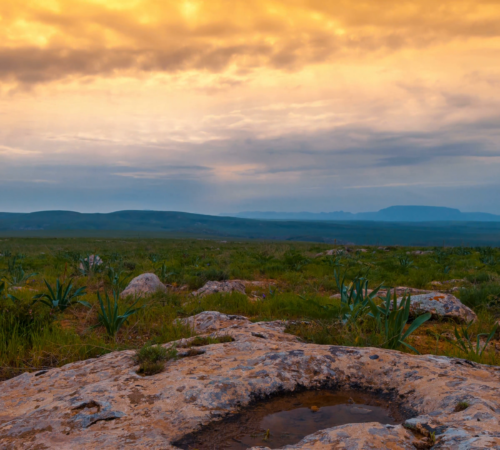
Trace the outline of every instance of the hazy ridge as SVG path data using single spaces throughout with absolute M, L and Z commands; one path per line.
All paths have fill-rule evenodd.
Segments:
M 229 216 L 241 218 L 272 220 L 342 221 L 361 221 L 406 222 L 449 221 L 459 221 L 500 222 L 500 215 L 478 212 L 474 212 L 464 213 L 457 209 L 444 207 L 420 206 L 393 206 L 374 212 L 352 213 L 343 211 L 315 213 L 307 212 L 274 212 L 250 211 L 231 214 L 223 214 L 223 216 Z
M 433 222 L 348 221 L 262 220 L 215 216 L 177 212 L 147 211 L 122 211 L 105 214 L 91 214 L 66 211 L 44 211 L 33 213 L 0 213 L 0 237 L 80 237 L 84 236 L 123 237 L 183 237 L 250 240 L 277 240 L 352 243 L 366 245 L 489 245 L 500 246 L 500 222 L 437 221 Z

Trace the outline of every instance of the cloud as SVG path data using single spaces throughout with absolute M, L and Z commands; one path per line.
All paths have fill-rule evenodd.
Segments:
M 38 154 L 40 154 L 40 151 L 32 150 L 28 150 L 17 148 L 12 147 L 0 144 L 0 154 L 5 155 L 3 156 L 18 157 L 25 157 L 32 156 Z
M 192 2 L 186 10 L 186 2 L 174 0 L 142 0 L 130 3 L 99 2 L 75 0 L 69 9 L 63 0 L 48 2 L 12 2 L 0 0 L 0 15 L 2 19 L 0 38 L 4 44 L 0 53 L 0 80 L 30 85 L 65 79 L 96 77 L 110 77 L 120 74 L 131 76 L 154 72 L 173 73 L 194 70 L 198 71 L 223 72 L 232 67 L 248 70 L 264 67 L 282 71 L 295 71 L 309 65 L 331 63 L 344 59 L 355 60 L 370 54 L 384 55 L 409 49 L 419 49 L 462 40 L 464 46 L 471 39 L 493 40 L 500 37 L 500 4 L 483 0 L 432 1 L 388 0 L 381 2 L 355 2 L 344 0 L 333 3 L 322 0 L 253 0 L 237 3 L 226 0 L 212 0 L 208 2 Z

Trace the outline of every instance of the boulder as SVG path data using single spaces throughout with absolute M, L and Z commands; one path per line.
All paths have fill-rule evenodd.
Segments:
M 233 315 L 228 315 L 215 311 L 206 311 L 194 316 L 178 321 L 186 326 L 189 326 L 195 333 L 200 334 L 212 333 L 222 328 L 238 327 L 250 323 L 249 319 L 243 316 Z
M 239 292 L 245 295 L 245 285 L 241 281 L 237 280 L 231 280 L 227 281 L 210 281 L 206 283 L 203 287 L 196 291 L 192 293 L 192 295 L 201 297 L 212 294 L 219 293 L 224 293 Z
M 412 251 L 405 253 L 408 255 L 425 255 L 432 254 L 435 252 L 431 251 L 422 251 L 418 250 L 416 251 Z
M 460 322 L 464 322 L 475 321 L 477 318 L 476 314 L 469 308 L 461 303 L 456 297 L 450 294 L 434 292 L 417 295 L 412 295 L 410 308 L 412 316 L 414 316 L 430 312 L 434 318 L 448 319 Z M 403 297 L 402 297 L 398 299 L 399 303 Z
M 434 434 L 436 449 L 474 449 L 499 448 L 500 398 L 500 368 L 442 356 L 409 354 L 385 349 L 308 344 L 284 332 L 285 326 L 282 322 L 252 323 L 246 320 L 211 312 L 189 318 L 193 324 L 209 323 L 205 330 L 230 335 L 235 341 L 204 346 L 203 350 L 167 363 L 163 372 L 150 376 L 141 376 L 132 350 L 108 353 L 100 357 L 72 363 L 59 368 L 24 374 L 0 383 L 0 448 L 102 449 L 177 449 L 175 442 L 206 425 L 226 418 L 230 419 L 257 399 L 302 389 L 316 389 L 327 386 L 339 389 L 355 387 L 380 394 L 405 411 L 406 422 L 396 425 L 383 425 L 374 422 L 349 424 L 321 430 L 286 448 L 325 450 L 336 448 L 377 448 L 404 449 L 425 448 L 420 436 Z M 468 402 L 466 410 L 458 410 L 459 402 Z M 163 346 L 182 345 L 181 340 Z
M 154 273 L 145 273 L 131 280 L 131 281 L 124 291 L 120 295 L 121 299 L 129 296 L 140 297 L 153 294 L 159 291 L 162 292 L 166 292 L 167 288 Z

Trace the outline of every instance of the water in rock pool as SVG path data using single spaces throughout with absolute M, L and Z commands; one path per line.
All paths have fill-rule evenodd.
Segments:
M 232 418 L 210 424 L 200 431 L 187 436 L 174 444 L 183 449 L 217 449 L 240 450 L 256 446 L 263 446 L 274 448 L 297 443 L 303 438 L 320 430 L 350 423 L 378 422 L 384 424 L 395 424 L 403 421 L 394 404 L 372 395 L 356 392 L 320 390 L 281 395 L 255 404 Z

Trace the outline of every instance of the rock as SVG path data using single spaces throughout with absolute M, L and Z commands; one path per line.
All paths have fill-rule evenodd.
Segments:
M 428 312 L 432 313 L 433 317 L 438 318 L 450 319 L 459 322 L 464 322 L 475 321 L 477 318 L 476 314 L 469 308 L 461 303 L 459 299 L 450 294 L 435 292 L 418 295 L 412 295 L 411 300 L 410 311 L 413 316 L 423 314 Z M 402 297 L 397 299 L 399 303 L 402 299 Z
M 167 288 L 154 273 L 145 273 L 131 280 L 131 281 L 124 291 L 120 295 L 121 298 L 124 298 L 128 296 L 140 297 L 153 294 L 159 291 L 162 292 L 166 292 Z
M 469 281 L 465 279 L 451 279 L 453 280 L 437 281 L 433 281 L 429 284 L 436 287 L 445 286 L 453 284 L 469 284 Z
M 26 286 L 11 286 L 10 285 L 9 290 L 16 291 L 37 291 L 34 289 L 30 288 Z
M 432 254 L 435 252 L 431 251 L 424 251 L 416 250 L 418 251 L 414 251 L 406 252 L 407 255 L 425 255 Z
M 398 298 L 398 303 L 400 303 L 404 295 L 411 294 L 411 307 L 410 311 L 413 316 L 423 314 L 430 311 L 435 318 L 440 318 L 449 319 L 460 322 L 466 322 L 477 319 L 476 315 L 472 310 L 461 303 L 459 299 L 450 294 L 401 286 L 391 289 L 391 299 L 395 291 Z M 378 291 L 378 298 L 385 298 L 388 290 L 382 289 Z M 330 296 L 333 299 L 341 299 L 341 293 Z M 374 290 L 368 289 L 368 294 Z
M 357 423 L 321 430 L 286 448 L 325 450 L 335 448 L 371 448 L 412 449 L 420 445 L 412 430 L 418 430 L 425 435 L 435 432 L 436 448 L 447 449 L 500 448 L 500 398 L 500 368 L 442 356 L 416 355 L 383 349 L 307 344 L 284 332 L 285 324 L 280 321 L 253 323 L 239 316 L 234 317 L 214 312 L 206 312 L 188 319 L 199 329 L 232 336 L 235 341 L 204 346 L 202 352 L 166 363 L 165 371 L 151 376 L 138 376 L 133 350 L 116 352 L 50 370 L 24 374 L 0 383 L 0 448 L 108 449 L 125 448 L 175 450 L 174 442 L 210 423 L 235 414 L 259 398 L 303 388 L 314 389 L 326 386 L 363 389 L 384 395 L 407 412 L 405 424 L 383 425 L 377 423 Z M 468 408 L 457 413 L 457 404 L 467 400 Z M 179 345 L 178 341 L 164 346 Z
M 350 252 L 350 249 L 348 248 L 345 249 L 341 248 L 339 249 L 331 249 L 324 252 L 319 253 L 315 255 L 315 257 L 328 256 L 340 255 L 341 254 Z
M 101 258 L 97 255 L 91 255 L 87 258 L 85 258 L 85 261 L 89 261 L 89 264 L 91 267 L 95 265 L 95 266 L 99 266 L 103 264 L 103 262 Z M 84 266 L 81 262 L 79 266 L 80 270 L 84 270 Z
M 196 291 L 192 293 L 192 295 L 201 297 L 212 294 L 217 293 L 224 293 L 239 292 L 245 295 L 245 285 L 238 280 L 230 280 L 228 281 L 210 281 L 206 283 L 203 287 Z
M 236 327 L 249 324 L 250 322 L 246 317 L 235 315 L 228 315 L 215 311 L 206 311 L 194 316 L 180 320 L 180 323 L 193 329 L 194 332 L 200 334 L 205 334 L 214 332 L 222 328 Z
M 416 295 L 433 292 L 433 291 L 417 289 L 416 288 L 406 287 L 401 286 L 399 287 L 393 288 L 389 291 L 391 291 L 391 298 L 396 290 L 396 296 L 402 296 L 406 294 Z M 386 297 L 387 293 L 387 289 L 380 289 L 377 296 L 380 298 Z M 341 298 L 341 293 L 330 296 L 330 298 L 334 298 L 338 299 Z M 373 292 L 373 289 L 368 289 L 367 292 L 369 293 Z

